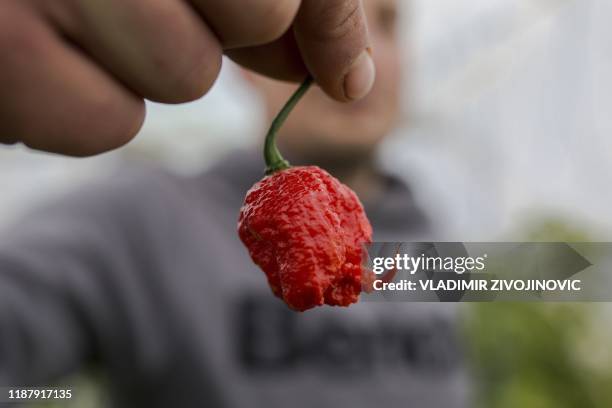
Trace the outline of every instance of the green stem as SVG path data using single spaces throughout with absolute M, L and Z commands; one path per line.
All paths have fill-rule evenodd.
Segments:
M 266 165 L 266 174 L 268 175 L 278 171 L 286 169 L 290 167 L 289 162 L 284 159 L 281 154 L 276 145 L 276 136 L 278 131 L 286 120 L 290 113 L 302 97 L 308 90 L 314 81 L 314 80 L 309 75 L 298 89 L 291 97 L 273 121 L 269 130 L 266 136 L 264 148 L 264 157 Z

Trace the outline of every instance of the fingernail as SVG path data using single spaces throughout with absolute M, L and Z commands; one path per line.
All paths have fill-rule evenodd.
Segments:
M 372 88 L 374 83 L 376 74 L 374 62 L 368 50 L 364 50 L 360 56 L 355 60 L 344 80 L 344 91 L 347 98 L 351 100 L 359 100 L 368 94 Z

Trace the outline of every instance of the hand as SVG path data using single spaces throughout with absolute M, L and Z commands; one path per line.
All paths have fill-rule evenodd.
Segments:
M 180 103 L 197 99 L 208 91 L 218 77 L 223 52 L 244 66 L 274 78 L 300 81 L 310 72 L 324 91 L 338 101 L 358 100 L 368 93 L 374 80 L 374 67 L 369 54 L 369 43 L 364 13 L 360 0 L 2 0 L 0 7 L 0 143 L 22 142 L 31 148 L 69 155 L 86 156 L 117 148 L 132 139 L 140 128 L 145 116 L 144 99 L 167 103 Z

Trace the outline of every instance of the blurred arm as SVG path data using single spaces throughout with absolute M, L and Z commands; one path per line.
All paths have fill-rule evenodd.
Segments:
M 143 339 L 150 338 L 155 341 L 161 337 L 158 331 L 152 331 L 151 326 L 155 324 L 155 300 L 142 281 L 147 276 L 138 273 L 133 245 L 146 245 L 137 236 L 138 212 L 131 210 L 137 190 L 131 187 L 126 188 L 94 188 L 81 191 L 29 216 L 7 232 L 0 233 L 0 386 L 49 384 L 60 377 L 73 372 L 85 362 L 98 359 L 111 364 L 122 364 L 135 349 L 146 349 Z M 132 198 L 126 196 L 125 191 L 130 189 Z

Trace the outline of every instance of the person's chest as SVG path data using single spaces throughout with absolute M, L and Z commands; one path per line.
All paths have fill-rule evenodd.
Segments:
M 191 210 L 171 225 L 164 249 L 158 253 L 160 268 L 165 268 L 172 281 L 166 295 L 174 317 L 173 329 L 182 346 L 176 351 L 183 356 L 185 375 L 200 376 L 202 389 L 213 390 L 215 398 L 231 406 L 299 407 L 352 406 L 370 406 L 381 403 L 390 406 L 404 406 L 414 403 L 421 407 L 436 406 L 456 407 L 465 406 L 466 380 L 454 314 L 444 304 L 360 303 L 347 308 L 322 307 L 303 313 L 291 312 L 269 289 L 265 276 L 252 262 L 236 233 L 236 210 L 231 206 Z

